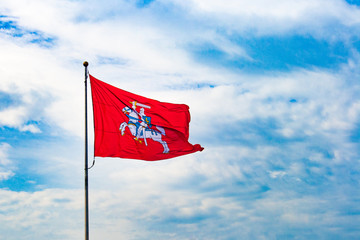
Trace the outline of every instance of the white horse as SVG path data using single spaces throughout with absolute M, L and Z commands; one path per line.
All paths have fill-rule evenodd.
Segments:
M 164 149 L 163 153 L 168 153 L 170 150 L 166 142 L 162 140 L 162 135 L 165 135 L 165 131 L 162 127 L 156 126 L 156 128 L 161 132 L 155 131 L 157 130 L 148 129 L 144 127 L 142 127 L 142 131 L 140 131 L 140 133 L 138 137 L 144 139 L 144 141 L 147 147 L 147 140 L 145 139 L 151 139 L 157 142 L 161 143 Z M 120 124 L 119 130 L 121 131 L 122 137 L 125 133 L 125 128 L 128 127 L 132 135 L 136 137 L 137 135 L 137 129 L 136 125 L 130 122 L 128 123 L 124 122 Z

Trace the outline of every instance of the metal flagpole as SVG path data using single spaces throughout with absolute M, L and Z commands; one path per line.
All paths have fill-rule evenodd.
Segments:
M 85 68 L 85 240 L 89 240 L 89 206 L 88 201 L 89 203 L 88 194 L 88 139 L 87 112 L 87 86 L 88 70 L 87 72 L 88 62 L 86 61 L 82 64 Z

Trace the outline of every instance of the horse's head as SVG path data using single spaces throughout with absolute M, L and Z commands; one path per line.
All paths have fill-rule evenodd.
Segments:
M 129 115 L 131 112 L 132 111 L 131 108 L 130 108 L 126 106 L 126 107 L 123 108 L 122 111 L 124 114 Z

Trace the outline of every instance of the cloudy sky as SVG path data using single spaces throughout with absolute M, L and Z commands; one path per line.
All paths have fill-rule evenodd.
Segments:
M 115 0 L 96 1 L 92 0 L 0 0 L 0 239 L 13 240 L 83 239 L 84 233 L 84 72 L 83 61 L 88 60 L 90 73 L 97 78 L 128 91 L 161 101 L 189 104 L 192 119 L 190 125 L 190 143 L 201 143 L 205 150 L 191 155 L 155 162 L 124 159 L 97 158 L 95 166 L 89 171 L 90 184 L 90 238 L 95 240 L 142 239 L 208 239 L 360 239 L 360 44 L 360 1 L 356 0 Z M 92 124 L 90 116 L 90 158 L 92 162 Z

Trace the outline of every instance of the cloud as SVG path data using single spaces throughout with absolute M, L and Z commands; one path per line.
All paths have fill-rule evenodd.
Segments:
M 203 139 L 210 138 L 212 143 L 226 140 L 226 136 L 233 136 L 232 140 L 240 139 L 251 130 L 256 131 L 256 126 L 261 131 L 265 129 L 270 136 L 284 139 L 309 138 L 313 136 L 338 136 L 334 140 L 339 138 L 342 132 L 344 137 L 356 126 L 359 116 L 358 107 L 359 103 L 356 99 L 356 92 L 353 87 L 355 83 L 346 83 L 347 79 L 340 75 L 319 71 L 300 71 L 271 77 L 254 77 L 248 81 L 234 85 L 223 85 L 212 88 L 203 88 L 181 93 L 186 95 L 183 99 L 188 102 L 192 109 L 196 114 L 193 118 L 196 122 L 196 129 L 204 135 Z M 265 132 L 253 132 L 258 136 L 264 136 Z M 239 135 L 233 135 L 234 130 Z M 252 139 L 245 138 L 244 142 Z
M 81 219 L 82 205 L 80 201 L 79 192 L 70 190 L 66 191 L 58 189 L 53 189 L 40 192 L 31 193 L 21 192 L 15 192 L 4 190 L 0 190 L 1 199 L 0 204 L 1 214 L 1 232 L 0 237 L 8 239 L 26 239 L 34 237 L 38 238 L 42 238 L 47 236 L 51 236 L 55 239 L 75 239 L 81 236 L 80 231 L 76 230 L 82 228 L 82 222 L 76 219 Z M 64 226 L 63 219 L 67 219 L 67 226 Z
M 9 144 L 5 143 L 1 143 L 0 146 L 0 181 L 3 181 L 8 179 L 12 177 L 14 174 L 13 170 L 12 161 L 9 159 L 8 152 L 11 147 Z
M 327 27 L 333 24 L 340 24 L 349 27 L 349 26 L 358 27 L 360 21 L 357 7 L 351 6 L 342 1 L 337 0 L 327 1 L 320 0 L 316 1 L 265 1 L 261 0 L 249 2 L 247 1 L 229 1 L 225 4 L 217 0 L 211 1 L 194 0 L 194 1 L 185 3 L 180 1 L 173 1 L 189 10 L 193 17 L 199 15 L 217 26 L 244 33 L 251 31 L 253 33 L 261 35 L 276 34 L 284 34 L 291 32 L 305 33 L 318 35 L 319 30 L 323 33 L 332 35 Z
M 33 124 L 31 124 L 23 126 L 18 130 L 23 131 L 28 131 L 32 133 L 41 133 L 41 131 L 38 127 Z
M 76 96 L 80 94 L 69 94 L 69 92 L 74 91 L 78 85 L 81 92 L 81 80 L 77 83 L 73 81 L 74 77 L 66 74 L 67 70 L 62 68 L 57 64 L 53 54 L 49 50 L 36 45 L 29 45 L 23 46 L 21 42 L 13 41 L 6 39 L 1 39 L 1 50 L 9 57 L 1 59 L 2 69 L 6 69 L 2 74 L 3 80 L 0 85 L 0 90 L 12 97 L 15 101 L 10 102 L 6 108 L 0 109 L 1 118 L 0 125 L 16 128 L 25 131 L 30 131 L 36 133 L 42 132 L 41 129 L 34 125 L 34 122 L 44 121 L 45 122 L 55 122 L 69 131 L 77 132 L 78 125 L 73 126 L 74 122 L 70 124 L 71 118 L 67 121 L 61 119 L 67 116 L 73 116 L 80 115 L 79 111 L 73 108 L 66 108 L 66 100 L 69 107 L 74 104 L 69 102 L 68 96 Z M 65 102 L 59 110 L 58 104 L 59 100 Z M 38 58 L 34 58 L 35 54 Z M 81 108 L 81 103 L 78 107 Z
M 166 238 L 171 239 L 187 239 L 192 236 L 209 239 L 249 238 L 284 238 L 288 236 L 299 236 L 298 229 L 305 230 L 300 235 L 308 238 L 321 237 L 341 237 L 350 238 L 356 236 L 356 215 L 344 218 L 343 214 L 351 209 L 358 209 L 354 203 L 349 202 L 340 196 L 332 196 L 328 194 L 323 194 L 320 199 L 312 196 L 298 196 L 291 192 L 283 193 L 270 191 L 265 193 L 266 197 L 249 200 L 242 195 L 235 197 L 216 196 L 208 194 L 190 192 L 185 189 L 172 190 L 163 195 L 149 195 L 138 192 L 136 186 L 133 192 L 109 191 L 91 191 L 90 220 L 90 233 L 93 238 L 104 236 L 109 240 L 121 238 L 141 239 L 145 237 L 152 239 Z M 83 235 L 83 201 L 82 191 L 74 190 L 50 189 L 41 192 L 27 193 L 23 192 L 17 193 L 4 190 L 0 190 L 1 200 L 1 236 L 7 239 L 26 239 L 30 236 L 35 236 L 39 239 L 51 236 L 55 239 L 77 239 Z M 344 199 L 347 207 L 340 204 Z M 151 204 L 150 209 L 144 202 Z

